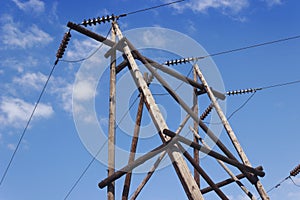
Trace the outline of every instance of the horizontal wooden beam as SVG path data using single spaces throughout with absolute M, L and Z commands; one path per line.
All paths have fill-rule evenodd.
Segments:
M 232 178 L 229 178 L 225 180 L 218 183 L 216 183 L 217 187 L 219 187 L 219 188 L 227 185 L 236 181 Z M 208 193 L 209 192 L 213 190 L 213 188 L 211 187 L 208 187 L 201 189 L 202 194 Z M 245 174 L 240 174 L 235 177 L 239 179 L 239 180 L 244 178 L 246 177 Z M 254 169 L 256 169 L 261 171 L 263 170 L 262 166 L 259 166 Z
M 138 158 L 133 162 L 127 165 L 110 176 L 101 181 L 98 185 L 101 189 L 108 185 L 110 183 L 118 179 L 127 173 L 131 171 L 135 168 L 139 166 L 148 160 L 152 158 L 158 154 L 166 150 L 171 146 L 169 145 L 174 145 L 177 140 L 175 139 L 174 141 L 173 139 L 169 141 L 164 143 L 156 148 L 152 150 L 146 154 Z
M 219 160 L 221 160 L 242 170 L 244 170 L 254 174 L 261 177 L 265 176 L 265 173 L 262 171 L 245 165 L 237 161 L 224 156 L 199 144 L 194 142 L 179 135 L 169 130 L 166 129 L 162 132 L 168 136 L 178 140 L 179 141 L 193 148 L 197 149 L 202 152 Z
M 113 48 L 123 53 L 124 51 L 122 47 L 124 46 L 119 43 L 117 44 L 109 39 L 104 37 L 89 30 L 79 25 L 72 22 L 68 22 L 67 26 L 72 29 L 95 40 L 103 43 L 108 46 Z M 167 73 L 191 85 L 198 88 L 199 89 L 204 89 L 203 85 L 197 82 L 174 71 L 146 57 L 144 57 L 150 64 L 166 73 Z M 223 100 L 227 97 L 225 95 L 217 91 L 213 90 L 214 95 L 218 98 Z M 134 51 L 131 52 L 134 54 Z M 124 40 L 126 40 L 125 37 Z M 107 53 L 106 56 L 108 56 Z

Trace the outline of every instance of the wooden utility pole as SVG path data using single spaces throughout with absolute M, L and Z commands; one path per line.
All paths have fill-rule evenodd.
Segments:
M 251 165 L 235 135 L 227 119 L 218 103 L 217 99 L 225 100 L 225 95 L 211 88 L 210 88 L 197 64 L 193 65 L 194 69 L 194 79 L 187 77 L 142 55 L 122 34 L 115 20 L 112 24 L 112 41 L 77 24 L 71 22 L 67 23 L 69 27 L 112 48 L 104 55 L 106 58 L 111 57 L 110 74 L 109 113 L 108 154 L 108 177 L 97 184 L 101 188 L 107 187 L 107 200 L 115 200 L 115 181 L 126 174 L 122 197 L 123 200 L 128 199 L 131 175 L 132 170 L 154 157 L 160 154 L 158 158 L 150 170 L 145 178 L 133 194 L 131 199 L 135 199 L 157 168 L 166 154 L 170 157 L 173 166 L 189 200 L 195 199 L 203 200 L 203 194 L 213 191 L 222 199 L 229 199 L 220 189 L 220 188 L 235 181 L 243 191 L 253 200 L 256 198 L 251 193 L 239 180 L 246 177 L 256 188 L 262 200 L 269 200 L 268 196 L 258 178 L 258 176 L 263 177 L 265 174 L 262 167 L 254 168 Z M 141 99 L 139 105 L 134 133 L 132 140 L 131 154 L 127 165 L 119 170 L 115 171 L 115 132 L 116 126 L 115 122 L 116 104 L 116 74 L 127 66 L 130 70 L 131 75 L 141 95 Z M 154 78 L 163 86 L 174 100 L 187 112 L 187 116 L 180 125 L 176 132 L 172 132 L 168 127 L 165 120 L 162 115 L 149 88 L 149 84 L 145 79 L 136 63 L 135 59 L 141 61 Z M 147 107 L 153 122 L 163 143 L 149 152 L 138 158 L 134 157 L 138 140 L 143 104 Z M 240 158 L 239 161 L 235 156 L 221 141 L 203 121 L 212 108 L 215 108 L 232 143 Z M 204 153 L 211 157 L 215 158 L 231 178 L 215 183 L 199 164 L 199 151 Z M 184 102 L 182 98 L 171 87 L 168 83 L 157 71 L 158 70 L 168 74 L 173 77 L 182 81 L 194 88 L 193 103 L 192 108 Z M 211 103 L 208 108 L 199 119 L 198 112 L 198 100 L 197 95 L 207 93 Z M 195 136 L 192 141 L 178 134 L 182 129 L 190 117 L 194 120 L 193 131 Z M 199 136 L 199 127 L 213 140 L 223 153 L 219 153 L 209 148 Z M 233 166 L 240 170 L 243 173 L 235 176 L 225 164 L 226 163 Z M 116 51 L 120 51 L 123 55 L 124 60 L 116 67 Z M 182 143 L 194 149 L 194 156 L 192 156 L 182 147 Z M 200 176 L 208 183 L 209 187 L 200 189 Z M 186 159 L 194 169 L 194 177 L 192 174 L 186 162 Z M 180 59 L 177 63 L 192 61 L 191 57 L 186 59 Z M 198 82 L 198 76 L 202 83 Z M 185 161 L 181 153 L 186 157 Z M 118 42 L 115 41 L 117 36 Z M 203 145 L 199 144 L 200 141 Z
M 109 105 L 109 120 L 108 141 L 108 176 L 111 176 L 115 171 L 115 137 L 116 121 L 115 123 L 116 115 L 116 51 L 112 51 L 111 54 L 110 75 L 110 84 Z M 110 200 L 114 200 L 115 198 L 115 183 L 113 182 L 108 185 L 107 190 L 107 199 Z M 112 41 L 115 41 L 116 37 L 116 35 L 114 30 L 112 27 L 111 33 L 111 37 Z
M 193 102 L 194 110 L 193 108 L 194 113 L 198 116 L 199 114 L 198 109 L 198 97 L 197 93 L 198 89 L 194 87 L 193 92 Z M 196 182 L 200 189 L 200 176 L 196 168 L 194 168 L 194 178 Z M 196 149 L 194 149 L 194 159 L 197 164 L 199 164 L 199 151 Z M 198 133 L 199 130 L 199 126 L 197 121 L 194 121 L 194 130 Z M 194 81 L 197 82 L 197 74 L 195 70 L 193 70 L 193 73 Z M 194 141 L 195 143 L 199 143 L 198 137 L 194 136 Z
M 225 115 L 222 110 L 206 80 L 199 67 L 197 64 L 194 64 L 194 69 L 199 77 L 216 111 L 218 115 L 221 120 L 224 127 L 235 148 L 238 153 L 238 154 L 245 165 L 251 167 L 251 164 L 242 148 Z M 260 195 L 263 200 L 268 200 L 269 198 L 260 181 L 258 179 L 255 184 L 256 187 Z
M 156 127 L 160 134 L 162 141 L 166 142 L 172 139 L 171 138 L 162 134 L 165 129 L 169 129 L 153 97 L 151 92 L 148 87 L 147 83 L 144 79 L 137 65 L 129 47 L 127 44 L 127 41 L 124 41 L 124 45 L 123 49 L 131 68 L 130 72 L 131 72 L 133 78 L 137 86 L 142 92 L 144 96 L 146 105 L 152 119 Z M 189 169 L 187 164 L 181 155 L 175 143 L 167 150 L 170 157 L 173 165 L 189 199 L 192 200 L 197 199 L 202 200 L 204 199 L 197 184 L 194 179 Z M 120 40 L 124 38 L 117 24 L 113 22 L 113 26 L 117 35 Z

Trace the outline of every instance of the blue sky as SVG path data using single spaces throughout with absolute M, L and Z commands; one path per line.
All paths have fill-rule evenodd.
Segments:
M 79 23 L 84 19 L 110 14 L 119 14 L 157 5 L 166 2 L 158 0 L 145 1 L 115 0 L 102 2 L 90 0 L 82 2 L 28 0 L 7 0 L 0 2 L 0 117 L 0 174 L 2 175 L 15 147 L 41 89 L 55 60 L 55 55 L 64 33 L 68 21 Z M 74 183 L 92 158 L 78 136 L 72 113 L 72 93 L 76 74 L 82 63 L 73 64 L 60 62 L 55 71 L 3 184 L 0 188 L 0 200 L 33 199 L 63 199 Z M 209 54 L 282 38 L 299 35 L 300 2 L 284 0 L 188 0 L 182 3 L 128 16 L 119 21 L 122 31 L 145 27 L 162 27 L 181 32 L 192 38 L 204 47 Z M 299 163 L 298 149 L 300 136 L 299 131 L 299 95 L 300 83 L 288 86 L 266 89 L 256 93 L 246 106 L 231 118 L 230 122 L 245 151 L 254 166 L 262 165 L 267 174 L 261 181 L 267 190 L 289 175 L 289 171 Z M 292 81 L 299 80 L 300 48 L 300 39 L 213 57 L 222 77 L 226 90 L 262 87 Z M 141 194 L 140 199 L 185 199 L 185 194 L 171 166 L 157 171 Z M 105 199 L 106 189 L 100 190 L 97 185 L 106 175 L 106 166 L 96 160 L 68 198 L 71 199 Z M 70 60 L 81 58 L 90 54 L 99 44 L 73 31 L 72 37 L 64 58 Z M 107 126 L 107 104 L 108 74 L 106 70 L 97 89 L 96 96 L 97 115 L 104 130 Z M 288 180 L 270 193 L 271 199 L 300 199 L 300 190 Z M 218 173 L 213 166 L 217 164 L 209 158 L 205 157 L 202 162 L 204 167 L 214 178 L 216 182 L 228 177 L 223 173 Z M 235 111 L 250 95 L 227 97 L 227 114 Z M 234 186 L 224 187 L 224 192 L 234 199 L 244 199 L 241 191 Z M 91 29 L 103 35 L 107 34 L 110 25 L 104 24 Z M 76 94 L 84 98 L 94 93 L 86 85 Z M 170 59 L 171 54 L 160 54 L 150 51 L 145 53 L 154 58 Z M 135 188 L 144 175 L 138 174 L 133 177 L 132 189 Z M 117 200 L 121 194 L 123 178 L 117 181 Z M 161 143 L 154 137 L 148 150 Z M 221 138 L 226 145 L 231 146 L 223 131 Z M 134 120 L 137 106 L 135 103 L 130 114 Z M 185 74 L 189 71 L 176 66 L 175 69 Z M 129 143 L 118 142 L 124 148 L 129 148 Z M 214 194 L 204 196 L 210 199 L 218 199 Z M 158 101 L 163 105 L 165 100 L 158 97 Z M 128 104 L 132 103 L 135 96 L 133 95 Z M 296 177 L 295 180 L 299 185 L 300 179 Z M 145 112 L 145 121 L 149 120 Z M 170 121 L 170 127 L 176 128 Z M 254 193 L 254 188 L 249 186 Z

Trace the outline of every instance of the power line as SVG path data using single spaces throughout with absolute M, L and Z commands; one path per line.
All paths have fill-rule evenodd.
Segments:
M 283 86 L 296 84 L 300 83 L 300 80 L 295 80 L 297 81 L 292 81 L 278 84 L 267 86 L 260 88 L 263 89 L 268 89 L 278 87 L 282 87 Z
M 242 51 L 249 49 L 273 44 L 287 41 L 292 40 L 299 39 L 300 37 L 300 35 L 295 35 L 297 36 L 293 36 L 279 39 L 271 41 L 263 42 L 264 43 L 259 43 L 252 45 L 242 47 L 234 49 L 226 50 L 227 51 L 222 51 L 215 53 L 210 54 L 203 56 L 195 57 L 183 58 L 165 61 L 164 64 L 165 65 L 169 66 L 174 65 L 183 64 L 188 63 L 192 61 L 196 61 L 210 57 L 212 57 L 227 54 L 235 52 Z
M 246 105 L 252 98 L 256 93 L 258 91 L 279 87 L 283 87 L 284 86 L 296 84 L 300 83 L 300 80 L 295 80 L 297 81 L 293 81 L 277 84 L 271 85 L 259 88 L 251 89 L 252 93 L 252 95 L 247 99 L 246 100 L 242 105 L 229 115 L 228 120 L 235 114 L 244 107 L 246 106 Z M 241 91 L 248 91 L 246 90 L 238 90 Z M 227 93 L 228 95 L 228 92 Z
M 107 139 L 106 142 L 103 143 L 103 144 L 99 149 L 95 156 L 93 156 L 93 157 L 86 167 L 76 181 L 72 186 L 70 190 L 68 192 L 64 199 L 65 200 L 67 199 L 72 192 L 83 177 L 93 163 L 99 154 L 107 143 Z
M 295 183 L 295 182 L 291 176 L 289 176 L 289 178 L 295 186 L 300 187 L 300 185 Z
M 163 4 L 162 4 L 155 6 L 142 9 L 126 13 L 124 13 L 120 15 L 115 16 L 114 14 L 95 18 L 85 19 L 83 21 L 80 25 L 86 26 L 85 27 L 89 25 L 90 26 L 99 24 L 112 21 L 118 20 L 122 17 L 126 17 L 126 16 L 138 13 L 143 12 L 154 9 L 170 5 L 185 1 L 186 0 L 180 0 L 171 2 Z
M 259 43 L 252 45 L 242 47 L 234 49 L 223 51 L 211 54 L 209 54 L 205 56 L 196 57 L 196 59 L 204 59 L 204 58 L 217 56 L 231 53 L 245 50 L 253 48 L 255 48 L 259 47 L 273 44 L 287 41 L 292 40 L 299 39 L 300 37 L 300 35 L 295 35 L 297 36 L 288 37 L 275 40 L 261 43 Z
M 66 200 L 75 188 L 86 173 L 96 159 L 97 157 L 103 149 L 106 144 L 107 144 L 108 140 L 106 140 L 99 149 L 95 156 L 94 156 L 77 179 L 69 190 L 64 198 L 64 200 Z M 137 96 L 131 104 L 128 109 L 123 115 L 119 121 L 116 126 L 117 129 L 119 126 L 125 118 L 126 116 L 129 112 L 136 102 L 139 96 L 138 94 Z
M 174 4 L 179 3 L 184 1 L 186 0 L 177 0 L 179 1 L 175 1 L 159 5 L 151 7 L 138 10 L 130 12 L 129 12 L 125 14 L 120 15 L 120 17 L 126 16 L 142 12 L 158 8 Z
M 256 93 L 255 91 L 247 100 L 246 98 L 246 101 L 239 107 L 228 116 L 228 120 L 229 120 L 239 111 L 247 105 L 247 104 L 253 97 Z
M 102 43 L 97 47 L 98 48 L 89 55 L 87 57 L 75 60 L 59 60 L 62 62 L 73 63 L 82 62 L 91 58 L 92 57 L 103 47 L 104 43 Z M 111 30 L 110 28 L 106 35 L 105 39 L 107 39 L 111 31 Z
M 236 95 L 252 93 L 252 95 L 246 99 L 244 103 L 236 109 L 227 117 L 229 121 L 238 111 L 239 111 L 247 105 L 252 98 L 253 98 L 257 91 L 261 91 L 263 90 L 270 89 L 278 87 L 281 87 L 289 85 L 298 84 L 300 83 L 300 80 L 297 80 L 293 81 L 282 83 L 266 86 L 258 88 L 254 88 L 242 90 L 229 91 L 224 94 L 228 94 L 226 95 L 230 96 L 237 94 Z M 212 124 L 217 125 L 222 123 L 220 122 L 214 123 L 204 122 L 204 123 L 208 124 Z
M 50 79 L 52 75 L 57 64 L 57 61 L 56 61 L 52 68 L 44 85 L 40 94 L 34 107 L 23 131 L 14 151 L 6 168 L 3 174 L 0 183 L 0 187 L 4 181 L 7 174 L 10 168 L 16 154 L 26 133 L 29 125 L 34 115 L 37 108 L 44 93 Z
M 294 186 L 299 187 L 300 187 L 300 185 L 296 184 L 292 177 L 290 176 L 289 176 L 285 178 L 279 182 L 267 191 L 267 193 L 269 193 L 274 190 L 277 189 L 285 182 L 289 179 L 291 180 L 294 185 Z M 259 197 L 258 199 L 260 199 Z
M 276 189 L 281 186 L 282 183 L 286 181 L 291 177 L 289 176 L 285 178 L 271 188 L 266 192 L 269 193 L 275 189 Z

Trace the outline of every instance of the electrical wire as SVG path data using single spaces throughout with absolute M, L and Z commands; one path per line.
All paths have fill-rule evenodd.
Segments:
M 60 60 L 61 62 L 72 63 L 82 62 L 91 58 L 92 57 L 103 47 L 104 43 L 102 43 L 97 47 L 98 48 L 89 55 L 87 57 L 75 60 L 66 60 L 64 59 Z M 111 30 L 110 28 L 105 37 L 105 39 L 107 39 L 111 31 Z
M 278 84 L 267 86 L 260 88 L 263 89 L 268 89 L 278 87 L 282 87 L 283 86 L 296 84 L 300 83 L 300 80 L 295 80 L 297 81 L 292 81 Z
M 246 105 L 253 97 L 256 93 L 255 91 L 251 96 L 247 99 L 246 100 L 243 104 L 230 114 L 227 118 L 229 120 L 239 111 L 246 106 Z
M 78 178 L 71 188 L 68 192 L 64 199 L 65 200 L 67 199 L 72 192 L 83 177 L 93 163 L 97 157 L 103 149 L 106 144 L 107 144 L 107 139 L 99 149 L 95 156 L 93 156 L 93 157 L 84 170 Z
M 300 185 L 296 184 L 294 180 L 293 180 L 291 176 L 289 176 L 285 178 L 278 183 L 268 190 L 265 192 L 269 193 L 278 188 L 285 182 L 289 179 L 291 180 L 293 184 L 297 187 L 300 187 Z M 257 199 L 261 199 L 261 197 L 260 197 Z
M 290 176 L 289 176 L 285 178 L 278 183 L 274 186 L 265 192 L 269 193 L 275 189 L 276 189 L 281 186 L 281 184 L 290 178 Z M 258 199 L 260 199 L 259 197 Z
M 159 5 L 151 7 L 138 10 L 126 13 L 127 14 L 121 14 L 120 17 L 122 17 L 138 13 L 154 9 L 170 5 L 178 3 L 185 1 L 186 0 L 177 0 L 179 1 L 175 1 Z
M 279 188 L 282 184 L 283 183 L 289 179 L 291 180 L 293 184 L 297 187 L 300 187 L 300 185 L 299 185 L 293 180 L 292 176 L 297 176 L 298 172 L 299 174 L 300 165 L 298 165 L 295 169 L 291 171 L 289 176 L 288 176 L 272 187 L 268 190 L 267 189 L 267 193 L 269 193 L 275 189 Z M 261 199 L 261 197 L 257 198 L 260 199 Z
M 259 47 L 273 44 L 287 41 L 292 40 L 299 39 L 300 37 L 300 35 L 296 35 L 296 36 L 289 37 L 276 40 L 260 43 L 243 47 L 238 48 L 224 51 L 218 52 L 217 53 L 209 54 L 205 56 L 196 57 L 195 59 L 204 59 L 204 58 L 217 56 L 231 53 L 245 50 L 253 48 L 255 48 Z
M 291 176 L 289 176 L 289 178 L 296 187 L 300 187 L 300 185 L 295 183 L 295 182 Z
M 1 178 L 0 185 L 1 186 L 4 181 L 7 174 L 11 166 L 17 152 L 26 133 L 30 123 L 31 122 L 34 115 L 39 104 L 47 86 L 50 79 L 52 75 L 57 64 L 57 61 L 56 61 L 51 70 L 44 85 L 32 111 L 23 131 L 21 135 L 14 151 L 4 172 Z
M 282 83 L 266 86 L 258 88 L 255 89 L 250 97 L 246 99 L 244 103 L 235 110 L 227 117 L 229 121 L 238 111 L 239 111 L 246 106 L 247 103 L 253 98 L 257 91 L 261 91 L 263 90 L 270 89 L 278 87 L 281 87 L 289 85 L 298 84 L 300 83 L 300 80 L 296 80 L 294 81 L 293 81 Z M 207 122 L 205 122 L 203 123 L 216 125 L 221 124 L 221 122 L 213 123 Z
M 97 157 L 103 149 L 106 144 L 107 144 L 108 140 L 106 140 L 99 149 L 96 154 L 91 160 L 80 175 L 69 190 L 64 198 L 64 200 L 66 200 L 70 195 L 75 188 L 83 177 L 94 162 L 95 161 Z M 125 118 L 129 112 L 136 102 L 139 96 L 138 94 L 137 96 L 131 104 L 128 109 L 123 115 L 119 121 L 116 126 L 117 129 L 119 126 Z

